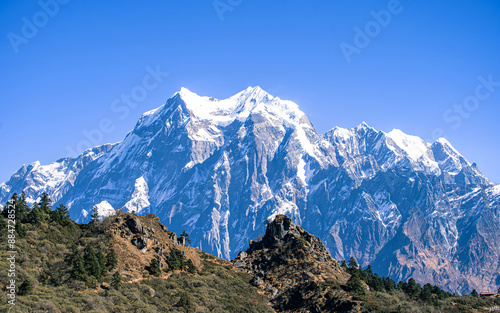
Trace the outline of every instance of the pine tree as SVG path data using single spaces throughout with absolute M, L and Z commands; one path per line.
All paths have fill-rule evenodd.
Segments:
M 114 249 L 110 249 L 106 256 L 106 265 L 108 269 L 109 270 L 110 270 L 114 269 L 117 265 L 118 261 L 116 253 Z
M 43 214 L 40 208 L 37 203 L 34 203 L 32 208 L 28 215 L 28 222 L 34 225 L 39 225 L 41 222 L 43 218 Z
M 54 211 L 51 211 L 51 217 L 53 221 L 63 226 L 65 226 L 69 223 L 70 219 L 69 216 L 69 212 L 67 208 L 64 204 L 60 204 Z
M 99 213 L 97 207 L 93 207 L 91 217 L 91 224 L 95 226 L 97 226 L 99 222 Z
M 151 275 L 158 276 L 162 275 L 161 274 L 161 271 L 160 264 L 156 258 L 153 258 L 150 263 L 149 267 L 149 271 Z
M 29 211 L 30 213 L 30 209 L 27 203 L 26 199 L 26 195 L 24 191 L 22 191 L 21 195 L 19 198 L 19 207 L 17 211 L 17 214 L 16 219 L 19 221 L 24 222 L 22 223 L 27 222 Z
M 384 283 L 384 287 L 387 292 L 393 292 L 396 288 L 396 283 L 390 277 L 386 277 L 383 279 Z
M 51 206 L 52 200 L 51 200 L 46 192 L 43 192 L 39 203 L 40 209 L 46 214 L 50 214 L 51 212 Z
M 355 259 L 354 257 L 350 257 L 350 259 L 348 263 L 349 266 L 348 271 L 351 275 L 358 270 L 358 264 Z
M 0 214 L 0 232 L 1 230 L 3 234 L 3 230 L 7 228 L 7 222 L 3 215 L 4 214 Z
M 342 260 L 341 263 L 341 267 L 345 269 L 346 271 L 348 268 L 347 264 L 345 260 Z
M 188 272 L 192 274 L 194 274 L 196 272 L 196 268 L 194 264 L 190 258 L 186 263 L 186 267 Z
M 478 298 L 479 296 L 478 292 L 474 289 L 473 290 L 471 293 L 472 298 L 473 297 Z
M 71 258 L 71 263 L 73 267 L 71 275 L 72 278 L 78 280 L 83 281 L 87 281 L 88 277 L 87 270 L 86 272 L 84 259 L 82 255 L 79 251 L 75 251 Z
M 413 297 L 419 297 L 419 296 L 422 291 L 422 287 L 412 278 L 410 278 L 408 282 L 407 287 L 405 291 L 406 294 Z
M 96 255 L 98 262 L 100 270 L 99 278 L 105 275 L 107 271 L 106 265 L 106 261 L 105 257 L 101 251 L 98 251 Z
M 397 289 L 402 291 L 406 293 L 407 287 L 407 283 L 402 281 L 399 281 L 397 285 Z
M 29 294 L 32 290 L 33 289 L 31 281 L 29 279 L 25 279 L 20 286 L 18 292 L 19 295 L 22 296 Z
M 94 250 L 90 245 L 87 245 L 84 250 L 84 258 L 83 256 L 85 269 L 88 274 L 94 277 L 99 281 L 100 281 L 101 277 L 101 271 L 98 258 L 97 255 Z
M 184 256 L 181 251 L 176 249 L 172 249 L 169 255 L 167 260 L 171 270 L 180 270 L 184 267 L 185 263 Z
M 359 276 L 358 272 L 354 272 L 348 281 L 346 285 L 348 291 L 354 294 L 359 295 L 365 295 L 366 292 L 362 282 Z
M 112 279 L 112 285 L 117 289 L 119 289 L 121 285 L 122 281 L 122 277 L 119 271 L 117 271 L 113 274 Z
M 191 241 L 187 232 L 184 230 L 180 237 L 184 237 L 186 242 L 189 244 L 191 244 Z

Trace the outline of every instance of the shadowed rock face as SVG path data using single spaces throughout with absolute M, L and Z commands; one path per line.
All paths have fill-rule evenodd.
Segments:
M 431 144 L 397 130 L 387 133 L 373 129 L 364 123 L 352 129 L 335 128 L 324 134 L 318 134 L 303 112 L 294 103 L 275 98 L 256 86 L 224 100 L 198 96 L 184 89 L 168 100 L 164 106 L 144 114 L 122 142 L 94 148 L 73 159 L 66 158 L 45 166 L 35 163 L 23 167 L 7 182 L 0 185 L 0 202 L 5 203 L 14 192 L 25 191 L 29 202 L 33 203 L 43 191 L 47 191 L 57 207 L 62 202 L 69 207 L 72 218 L 81 222 L 88 221 L 92 207 L 96 206 L 101 214 L 108 214 L 118 207 L 141 214 L 154 213 L 172 230 L 179 233 L 185 230 L 190 234 L 192 245 L 226 259 L 234 258 L 237 252 L 248 248 L 248 241 L 266 232 L 264 221 L 279 214 L 286 214 L 295 222 L 322 239 L 331 255 L 339 260 L 355 257 L 362 266 L 370 264 L 380 274 L 400 281 L 413 277 L 419 282 L 435 284 L 448 290 L 468 293 L 474 288 L 478 290 L 496 290 L 500 285 L 500 187 L 494 185 L 443 138 Z
M 265 235 L 261 241 L 253 241 L 247 251 L 241 251 L 233 262 L 233 266 L 253 275 L 251 283 L 269 296 L 275 310 L 282 312 L 357 312 L 360 304 L 352 300 L 352 297 L 341 288 L 347 281 L 349 276 L 329 254 L 320 239 L 310 234 L 299 226 L 295 225 L 291 219 L 284 215 L 277 215 L 273 221 L 268 224 Z

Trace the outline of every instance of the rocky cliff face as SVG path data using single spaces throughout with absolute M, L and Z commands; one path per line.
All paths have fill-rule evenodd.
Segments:
M 319 134 L 296 104 L 274 97 L 255 86 L 224 100 L 199 96 L 183 88 L 158 109 L 145 113 L 134 128 L 121 143 L 97 147 L 74 159 L 66 158 L 45 166 L 36 163 L 23 167 L 7 182 L 0 185 L 0 199 L 3 203 L 15 192 L 25 191 L 30 201 L 35 201 L 44 190 L 58 203 L 66 203 L 74 220 L 87 221 L 92 207 L 96 206 L 102 215 L 111 214 L 118 206 L 140 214 L 155 213 L 171 229 L 178 233 L 185 229 L 190 234 L 194 246 L 227 259 L 233 258 L 238 251 L 246 249 L 249 240 L 265 233 L 265 221 L 284 213 L 323 240 L 333 257 L 340 260 L 353 256 L 364 266 L 370 264 L 382 275 L 401 281 L 413 276 L 417 281 L 437 284 L 451 291 L 468 292 L 473 288 L 480 290 L 499 288 L 500 230 L 500 187 L 494 185 L 443 138 L 431 144 L 397 130 L 387 133 L 373 129 L 364 123 L 352 129 L 335 128 L 323 135 Z
M 265 235 L 261 241 L 252 241 L 248 250 L 240 252 L 233 262 L 235 267 L 253 275 L 251 283 L 269 296 L 274 309 L 279 312 L 358 312 L 360 303 L 355 301 L 341 286 L 346 284 L 350 276 L 340 267 L 338 262 L 332 258 L 319 238 L 312 235 L 293 223 L 291 219 L 284 215 L 279 215 L 268 225 Z

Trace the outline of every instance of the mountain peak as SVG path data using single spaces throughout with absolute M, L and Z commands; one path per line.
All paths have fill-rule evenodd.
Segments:
M 448 140 L 442 137 L 436 140 L 437 145 L 438 144 L 442 144 L 441 145 L 446 147 L 450 149 L 452 151 L 457 155 L 461 155 L 460 154 L 452 145 Z

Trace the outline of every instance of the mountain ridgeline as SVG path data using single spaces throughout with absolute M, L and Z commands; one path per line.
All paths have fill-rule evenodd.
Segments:
M 232 263 L 189 246 L 190 236 L 184 231 L 178 235 L 171 231 L 153 214 L 139 216 L 118 211 L 102 220 L 93 212 L 91 221 L 87 224 L 78 224 L 71 220 L 63 204 L 52 210 L 50 199 L 44 194 L 44 198 L 30 208 L 23 197 L 14 196 L 8 207 L 0 216 L 0 265 L 7 266 L 9 262 L 9 244 L 6 217 L 12 220 L 13 207 L 16 212 L 15 249 L 20 252 L 16 255 L 15 283 L 6 271 L 0 272 L 0 281 L 9 281 L 7 286 L 9 297 L 0 298 L 0 308 L 8 312 L 14 307 L 16 312 L 180 312 L 388 312 L 481 312 L 500 305 L 500 297 L 480 298 L 475 290 L 472 296 L 454 296 L 438 287 L 427 284 L 422 287 L 414 279 L 396 284 L 391 278 L 377 276 L 370 266 L 363 270 L 352 257 L 348 264 L 332 259 L 321 240 L 295 224 L 286 215 L 278 215 L 268 224 L 266 232 L 260 241 L 252 241 L 248 250 L 240 252 Z
M 406 281 L 411 277 L 417 282 L 438 285 L 452 292 L 469 293 L 473 289 L 485 291 L 497 289 L 500 285 L 499 265 L 500 255 L 500 187 L 491 182 L 443 138 L 431 144 L 396 129 L 388 133 L 376 130 L 364 123 L 352 129 L 334 128 L 324 134 L 318 134 L 309 120 L 296 104 L 270 95 L 258 87 L 252 87 L 224 100 L 199 96 L 183 88 L 158 109 L 143 114 L 132 131 L 120 143 L 95 147 L 74 158 L 63 158 L 50 165 L 41 165 L 37 162 L 24 166 L 6 182 L 0 185 L 0 201 L 5 202 L 16 192 L 25 191 L 27 203 L 32 204 L 45 192 L 58 204 L 67 204 L 72 219 L 81 222 L 89 221 L 92 208 L 96 207 L 101 215 L 110 215 L 118 208 L 139 214 L 155 213 L 165 225 L 175 232 L 188 231 L 193 246 L 229 260 L 248 247 L 248 242 L 265 232 L 264 220 L 271 220 L 279 214 L 287 214 L 297 224 L 309 230 L 323 241 L 327 249 L 336 260 L 354 258 L 364 267 L 371 265 L 374 271 L 397 281 Z

